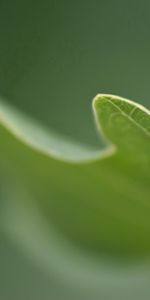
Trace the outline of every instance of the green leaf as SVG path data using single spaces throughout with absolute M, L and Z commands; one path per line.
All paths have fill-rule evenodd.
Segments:
M 126 160 L 138 163 L 149 163 L 150 159 L 149 153 L 150 147 L 150 112 L 142 106 L 133 102 L 116 96 L 108 95 L 99 95 L 94 99 L 93 106 L 95 111 L 98 127 L 100 123 L 106 136 L 116 147 L 118 152 L 125 157 L 128 159 Z
M 145 278 L 140 284 L 141 289 L 148 290 L 149 267 L 146 263 L 150 255 L 150 220 L 149 216 L 150 210 L 149 196 L 150 192 L 149 184 L 150 180 L 150 112 L 143 107 L 131 101 L 113 95 L 98 95 L 93 102 L 94 113 L 97 126 L 100 130 L 106 146 L 103 150 L 89 149 L 85 146 L 76 144 L 46 129 L 3 102 L 0 105 L 0 164 L 3 183 L 0 191 L 1 201 L 1 221 L 2 229 L 14 239 L 39 264 L 49 273 L 56 272 L 58 283 L 62 281 L 73 294 L 77 286 L 79 291 L 79 297 L 88 296 L 93 297 L 93 288 L 97 296 L 107 295 L 107 289 L 117 298 L 118 287 L 127 291 L 130 285 L 132 293 L 136 291 L 138 279 Z

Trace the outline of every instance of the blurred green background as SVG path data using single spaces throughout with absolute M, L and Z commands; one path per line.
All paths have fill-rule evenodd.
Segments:
M 137 0 L 115 1 L 98 0 L 68 1 L 45 0 L 41 1 L 17 0 L 0 0 L 0 96 L 48 126 L 72 138 L 97 147 L 99 143 L 93 120 L 91 108 L 91 100 L 98 93 L 113 93 L 140 102 L 150 108 L 150 58 L 150 2 Z M 1 271 L 0 299 L 9 299 L 19 297 L 23 299 L 48 299 L 49 281 L 29 263 L 20 254 L 16 254 L 12 245 L 1 236 L 0 259 Z M 36 281 L 36 289 L 30 283 L 30 277 Z M 21 292 L 24 288 L 25 295 L 19 294 L 18 285 Z M 7 288 L 7 282 L 11 282 L 9 286 L 9 292 Z
M 110 1 L 99 0 L 67 1 L 46 0 L 40 1 L 7 1 L 1 0 L 0 7 L 0 94 L 5 97 L 11 102 L 53 128 L 70 136 L 87 143 L 97 144 L 97 139 L 91 113 L 91 100 L 98 93 L 113 93 L 144 103 L 149 107 L 149 101 L 150 93 L 149 89 L 150 63 L 149 57 L 150 53 L 150 20 L 149 13 L 150 5 L 149 1 L 129 0 L 124 1 L 120 0 Z

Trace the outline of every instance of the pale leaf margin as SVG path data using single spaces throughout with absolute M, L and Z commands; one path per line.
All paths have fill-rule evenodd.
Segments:
M 38 122 L 34 119 L 30 118 L 23 113 L 6 102 L 5 102 L 0 99 L 0 125 L 16 139 L 32 149 L 32 150 L 37 151 L 54 159 L 55 159 L 70 163 L 88 163 L 93 161 L 102 159 L 110 156 L 114 154 L 117 148 L 105 139 L 102 128 L 96 123 L 97 130 L 99 127 L 100 134 L 105 145 L 104 149 L 99 150 L 92 147 L 88 145 L 84 145 L 67 138 L 43 126 Z M 97 116 L 94 114 L 94 118 Z M 94 104 L 93 107 L 94 110 Z
M 37 151 L 50 157 L 59 160 L 66 162 L 73 163 L 86 163 L 105 158 L 111 156 L 116 153 L 117 147 L 110 142 L 105 135 L 102 127 L 98 118 L 96 106 L 97 102 L 100 104 L 101 99 L 105 99 L 109 98 L 113 101 L 115 99 L 125 103 L 130 104 L 136 108 L 138 108 L 150 116 L 150 111 L 143 106 L 133 101 L 117 96 L 109 94 L 98 94 L 93 100 L 92 105 L 96 126 L 105 145 L 106 145 L 104 149 L 95 149 L 86 145 L 82 145 L 59 134 L 43 126 L 38 122 L 27 116 L 23 113 L 6 102 L 0 99 L 0 125 L 15 138 L 20 141 L 33 150 Z

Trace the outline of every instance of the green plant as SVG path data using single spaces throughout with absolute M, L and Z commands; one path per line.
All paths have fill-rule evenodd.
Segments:
M 126 298 L 131 299 L 143 297 L 149 293 L 148 275 L 149 271 L 150 242 L 149 238 L 150 230 L 149 204 L 150 188 L 150 112 L 145 108 L 131 101 L 116 96 L 99 94 L 93 101 L 93 108 L 97 126 L 104 138 L 105 148 L 101 152 L 75 143 L 47 130 L 36 122 L 28 118 L 4 102 L 0 102 L 0 164 L 3 184 L 0 191 L 1 203 L 1 226 L 5 233 L 9 234 L 26 252 L 34 257 L 35 263 L 40 264 L 45 271 L 50 274 L 55 271 L 58 290 L 61 280 L 67 289 L 71 289 L 72 297 L 78 287 L 78 299 L 106 297 L 110 299 L 122 299 L 119 295 L 123 289 Z

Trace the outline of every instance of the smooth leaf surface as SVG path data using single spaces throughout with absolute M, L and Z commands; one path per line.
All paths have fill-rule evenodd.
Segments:
M 126 297 L 141 297 L 136 287 L 140 280 L 139 290 L 148 293 L 150 242 L 149 238 L 150 232 L 150 222 L 149 215 L 150 207 L 149 198 L 150 190 L 149 186 L 150 176 L 149 168 L 150 164 L 150 112 L 143 107 L 131 101 L 116 96 L 106 95 L 98 95 L 93 102 L 94 113 L 97 126 L 100 130 L 106 145 L 104 150 L 100 151 L 81 146 L 64 139 L 42 127 L 19 112 L 2 102 L 0 106 L 0 162 L 2 178 L 1 199 L 1 224 L 4 231 L 12 237 L 27 252 L 50 274 L 54 271 L 59 282 L 63 282 L 73 292 L 78 287 L 80 298 L 104 296 L 109 299 L 112 292 L 116 298 L 124 289 Z

